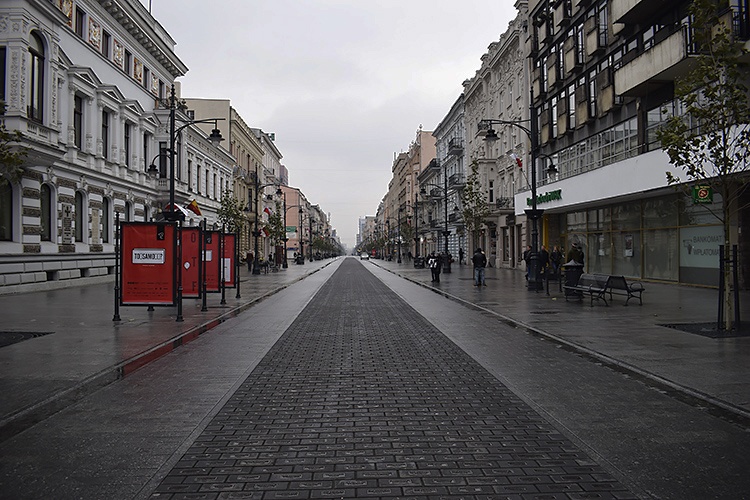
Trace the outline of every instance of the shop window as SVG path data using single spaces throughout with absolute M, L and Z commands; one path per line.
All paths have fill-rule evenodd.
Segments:
M 611 219 L 611 215 L 609 207 L 602 208 L 596 209 L 588 211 L 588 229 L 591 231 L 606 231 L 610 229 Z
M 48 184 L 42 184 L 40 191 L 40 209 L 41 241 L 52 241 L 52 221 L 57 219 L 53 217 L 52 208 L 52 192 Z
M 611 274 L 612 265 L 611 246 L 610 233 L 606 232 L 601 232 L 597 233 L 590 233 L 588 236 L 588 253 L 584 253 L 585 259 L 584 261 L 587 265 L 588 272 L 592 273 L 607 274 Z
M 0 186 L 0 241 L 12 241 L 14 213 L 13 208 L 13 189 L 9 182 Z
M 82 192 L 75 192 L 75 242 L 85 242 L 84 234 L 87 236 L 87 213 L 84 206 L 84 198 Z
M 612 230 L 640 230 L 640 221 L 641 217 L 640 202 L 633 202 L 612 206 Z
M 678 232 L 677 228 L 668 228 L 670 229 L 648 230 L 643 232 L 643 262 L 644 266 L 643 273 L 643 277 L 647 279 L 652 279 L 673 281 L 677 281 L 679 277 L 679 257 L 678 253 L 679 249 Z
M 637 230 L 617 233 L 613 233 L 612 240 L 612 256 L 613 274 L 629 277 L 641 277 L 641 233 Z
M 723 205 L 721 195 L 714 190 L 713 197 L 713 203 L 707 204 L 702 203 L 698 204 L 693 203 L 691 194 L 683 196 L 683 207 L 680 213 L 680 226 L 716 224 L 720 222 L 719 218 L 723 212 Z
M 649 228 L 674 227 L 678 225 L 678 195 L 671 195 L 671 196 L 648 199 L 643 201 L 643 228 Z
M 586 212 L 571 212 L 563 216 L 567 218 L 564 222 L 563 227 L 567 227 L 567 232 L 586 231 Z
M 111 217 L 111 203 L 108 198 L 104 198 L 102 204 L 102 215 L 101 219 L 102 239 L 103 243 L 110 243 Z

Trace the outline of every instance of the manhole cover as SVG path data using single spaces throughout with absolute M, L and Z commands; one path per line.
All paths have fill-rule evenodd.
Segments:
M 3 347 L 26 340 L 47 335 L 54 333 L 55 332 L 32 332 L 10 331 L 0 331 L 0 347 Z
M 557 314 L 560 312 L 558 311 L 531 311 L 530 314 L 539 315 L 552 315 Z

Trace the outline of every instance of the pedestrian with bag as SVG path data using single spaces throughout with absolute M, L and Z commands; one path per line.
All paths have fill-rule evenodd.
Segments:
M 440 275 L 442 267 L 442 260 L 439 255 L 438 257 L 433 250 L 428 259 L 428 265 L 431 271 L 432 279 L 431 281 L 434 283 L 440 283 Z
M 474 286 L 486 286 L 485 277 L 485 268 L 487 264 L 487 259 L 481 248 L 477 248 L 474 253 L 472 257 L 472 261 L 474 270 Z

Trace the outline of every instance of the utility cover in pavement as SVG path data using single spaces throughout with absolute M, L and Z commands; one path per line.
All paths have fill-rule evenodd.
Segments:
M 31 332 L 9 331 L 0 331 L 0 347 L 4 347 L 16 343 L 33 338 L 39 337 L 54 333 L 55 332 Z

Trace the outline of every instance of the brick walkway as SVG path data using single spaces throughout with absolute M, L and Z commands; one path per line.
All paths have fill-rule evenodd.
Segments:
M 590 458 L 356 262 L 346 260 L 208 426 L 154 492 L 152 498 L 176 500 L 182 498 L 428 498 L 635 498 Z

